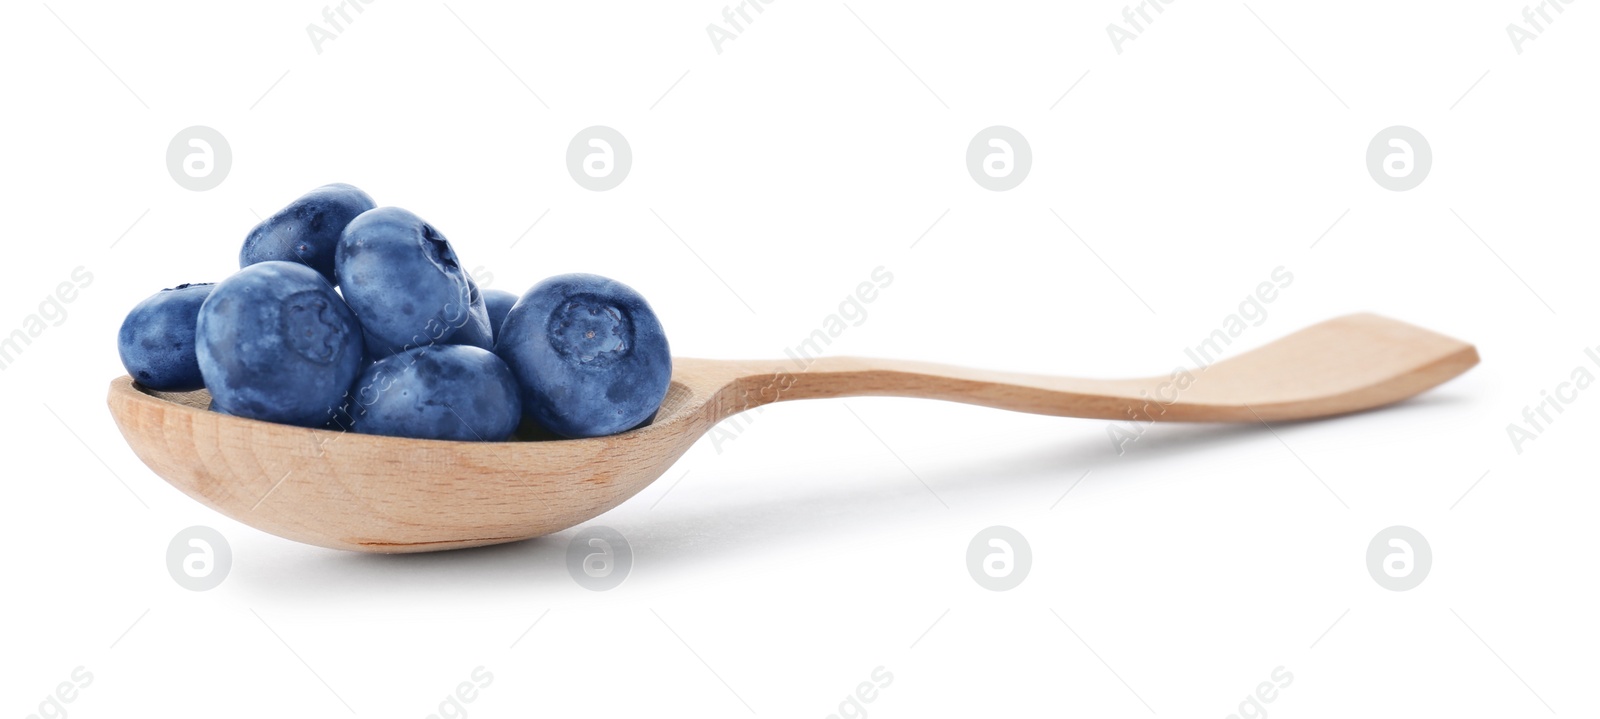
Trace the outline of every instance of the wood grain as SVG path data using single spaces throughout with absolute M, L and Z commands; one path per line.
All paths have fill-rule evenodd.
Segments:
M 487 443 L 405 439 L 279 425 L 210 412 L 205 391 L 172 395 L 145 390 L 126 376 L 112 380 L 107 401 L 116 423 L 133 450 L 155 473 L 198 501 L 245 524 L 298 542 L 357 551 L 399 553 L 479 546 L 540 536 L 579 524 L 620 504 L 663 474 L 694 442 L 724 418 L 769 402 L 874 395 L 937 399 L 1046 415 L 1136 421 L 1247 422 L 1318 418 L 1376 408 L 1413 396 L 1457 376 L 1479 361 L 1472 345 L 1408 324 L 1366 313 L 1334 319 L 1202 369 L 1190 367 L 1187 381 L 1171 376 L 1126 380 L 1094 380 L 1000 372 L 909 361 L 824 357 L 811 362 L 675 359 L 672 385 L 654 423 L 619 435 L 589 439 Z

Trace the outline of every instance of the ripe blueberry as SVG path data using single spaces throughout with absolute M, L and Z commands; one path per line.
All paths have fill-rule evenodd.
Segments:
M 240 268 L 264 261 L 275 260 L 300 262 L 318 271 L 331 283 L 338 284 L 335 269 L 335 256 L 340 235 L 347 224 L 358 215 L 376 206 L 372 198 L 356 187 L 337 182 L 314 189 L 256 225 L 247 236 L 240 251 Z
M 665 396 L 672 375 L 669 345 L 657 317 L 642 296 L 621 282 L 590 274 L 568 274 L 545 279 L 525 293 L 505 318 L 495 350 L 512 370 L 522 390 L 524 416 L 554 434 L 570 438 L 604 436 L 632 429 L 651 418 Z
M 514 294 L 505 290 L 490 289 L 482 291 L 488 316 L 490 326 L 496 339 L 499 335 L 499 329 L 509 311 L 519 298 Z
M 500 441 L 512 435 L 521 418 L 519 391 L 515 380 L 505 363 L 489 351 L 466 345 L 441 345 L 417 348 L 381 359 L 363 372 L 352 390 L 355 430 L 363 433 L 426 439 Z
M 369 352 L 375 360 L 413 348 L 438 344 L 468 344 L 485 349 L 492 348 L 492 337 L 482 299 L 464 271 L 448 240 L 435 228 L 407 210 L 385 206 L 363 213 L 347 225 L 338 244 L 335 267 L 344 297 L 366 331 Z
M 161 291 L 140 302 L 126 317 L 118 332 L 118 349 L 121 360 L 128 373 L 143 386 L 160 391 L 190 391 L 202 388 L 204 383 L 196 355 L 196 324 L 200 308 L 215 286 L 212 282 L 182 285 Z
M 326 279 L 303 264 L 281 261 L 268 261 L 250 265 L 216 286 L 199 311 L 196 331 L 198 364 L 216 410 L 226 414 L 302 426 L 322 426 L 342 405 L 344 396 L 360 371 L 363 350 L 360 328 L 355 316 Z

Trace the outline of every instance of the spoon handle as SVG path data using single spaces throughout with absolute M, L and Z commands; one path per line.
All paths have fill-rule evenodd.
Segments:
M 1321 323 L 1230 359 L 1181 366 L 1166 375 L 1142 379 L 1099 380 L 985 370 L 916 361 L 837 357 L 771 362 L 680 360 L 682 376 L 716 378 L 715 420 L 774 401 L 861 396 L 893 396 L 945 400 L 1038 414 L 1127 421 L 1247 422 L 1317 418 L 1370 409 L 1406 399 L 1457 376 L 1479 361 L 1474 346 L 1409 324 L 1374 315 L 1352 315 Z

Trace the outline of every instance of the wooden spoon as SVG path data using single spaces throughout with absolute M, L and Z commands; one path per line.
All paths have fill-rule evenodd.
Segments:
M 1125 421 L 1256 422 L 1324 417 L 1371 409 L 1409 398 L 1461 374 L 1479 361 L 1473 345 L 1377 315 L 1358 314 L 1327 321 L 1251 351 L 1184 374 L 1139 380 L 1091 380 L 977 370 L 920 362 L 822 357 L 800 369 L 795 361 L 730 361 L 675 359 L 671 386 L 653 424 L 614 436 L 588 439 L 487 443 L 405 439 L 280 425 L 211 412 L 206 392 L 170 394 L 147 391 L 125 376 L 111 381 L 108 402 L 115 421 L 135 453 L 156 473 L 193 498 L 245 524 L 298 542 L 363 552 L 406 553 L 487 545 L 536 537 L 577 525 L 622 503 L 660 476 L 716 423 L 739 412 L 773 401 L 875 395 L 947 400 L 1040 414 Z

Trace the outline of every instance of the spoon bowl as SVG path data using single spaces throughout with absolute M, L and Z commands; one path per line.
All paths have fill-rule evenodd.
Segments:
M 1478 363 L 1477 351 L 1467 343 L 1392 319 L 1363 313 L 1326 321 L 1232 358 L 1149 379 L 1095 380 L 977 370 L 929 363 L 840 357 L 774 361 L 733 361 L 675 358 L 672 383 L 653 423 L 617 435 L 584 439 L 535 439 L 491 443 L 409 439 L 276 424 L 211 412 L 207 392 L 161 393 L 140 386 L 127 376 L 112 380 L 107 401 L 116 423 L 136 455 L 158 475 L 191 497 L 233 519 L 278 536 L 318 546 L 366 552 L 406 553 L 480 546 L 537 537 L 577 525 L 619 505 L 659 477 L 716 423 L 737 413 L 776 401 L 857 396 L 901 396 L 946 400 L 1039 414 L 1123 421 L 1254 422 L 1312 419 L 1372 409 L 1406 399 L 1459 375 Z

